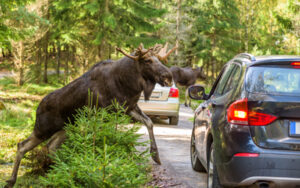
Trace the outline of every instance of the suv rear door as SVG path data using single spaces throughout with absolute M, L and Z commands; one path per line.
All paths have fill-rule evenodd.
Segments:
M 270 124 L 265 126 L 250 126 L 251 134 L 254 142 L 260 147 L 270 149 L 291 150 L 300 151 L 300 70 L 291 65 L 292 62 L 278 62 L 276 63 L 272 63 L 250 67 L 247 72 L 246 81 L 246 90 L 248 93 L 248 105 L 249 111 L 253 111 L 270 115 L 277 116 L 276 120 Z

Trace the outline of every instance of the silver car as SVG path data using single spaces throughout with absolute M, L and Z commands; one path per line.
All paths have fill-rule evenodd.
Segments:
M 144 98 L 143 94 L 142 94 L 138 103 L 138 105 L 144 113 L 151 117 L 159 117 L 163 119 L 169 119 L 169 123 L 172 125 L 176 125 L 178 124 L 179 114 L 179 92 L 178 88 L 177 88 L 174 83 L 171 87 L 163 87 L 158 84 L 156 84 L 154 89 L 150 97 L 149 101 L 145 101 Z

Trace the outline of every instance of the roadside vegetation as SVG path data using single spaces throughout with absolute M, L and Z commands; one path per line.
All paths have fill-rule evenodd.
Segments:
M 136 151 L 137 146 L 146 145 L 138 142 L 139 136 L 136 132 L 139 128 L 137 125 L 133 126 L 130 123 L 130 116 L 124 115 L 124 111 L 121 107 L 117 107 L 118 111 L 112 111 L 110 108 L 98 110 L 86 107 L 79 111 L 74 124 L 69 124 L 66 128 L 68 138 L 62 147 L 53 158 L 54 164 L 47 173 L 43 168 L 48 155 L 45 151 L 44 144 L 33 151 L 28 153 L 22 161 L 22 165 L 19 172 L 19 177 L 15 187 L 66 187 L 70 186 L 75 187 L 131 187 L 130 185 L 137 187 L 144 185 L 150 180 L 148 173 L 151 169 L 148 162 L 149 156 L 148 151 L 140 152 Z M 30 83 L 25 84 L 17 89 L 17 83 L 11 78 L 0 79 L 0 97 L 5 105 L 5 109 L 0 110 L 0 134 L 1 138 L 0 143 L 0 187 L 4 186 L 5 180 L 9 179 L 12 169 L 12 165 L 17 147 L 17 143 L 25 139 L 32 131 L 35 120 L 35 111 L 39 102 L 36 98 L 40 99 L 46 94 L 54 90 L 60 86 L 58 83 L 38 85 Z
M 136 132 L 140 127 L 130 125 L 130 117 L 124 113 L 123 109 L 115 105 L 114 108 L 118 109 L 118 111 L 113 111 L 109 108 L 97 110 L 94 108 L 85 107 L 79 111 L 74 124 L 70 124 L 66 126 L 67 139 L 62 148 L 57 151 L 54 160 L 55 164 L 51 170 L 47 173 L 46 178 L 41 178 L 43 186 L 64 187 L 140 187 L 146 184 L 148 179 L 149 162 L 148 151 L 141 153 L 135 147 L 146 144 L 137 142 L 140 136 Z
M 5 106 L 0 112 L 0 177 L 0 187 L 4 186 L 5 181 L 10 177 L 12 170 L 12 166 L 17 148 L 17 143 L 25 139 L 32 132 L 35 120 L 35 112 L 38 105 L 43 96 L 59 87 L 58 83 L 45 84 L 37 85 L 39 84 L 29 82 L 20 87 L 14 78 L 8 77 L 0 79 L 0 100 Z M 31 173 L 32 169 L 31 167 L 36 166 L 37 161 L 33 159 L 36 151 L 42 149 L 39 147 L 34 151 L 28 153 L 22 161 L 22 165 L 19 172 L 20 176 L 16 185 L 16 187 L 21 187 L 33 185 L 38 186 L 38 174 Z

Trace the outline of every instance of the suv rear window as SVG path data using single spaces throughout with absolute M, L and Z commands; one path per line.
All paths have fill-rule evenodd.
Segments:
M 300 96 L 300 69 L 287 68 L 277 67 L 250 67 L 247 73 L 246 80 L 246 90 L 253 93 L 259 93 L 275 95 L 285 95 Z

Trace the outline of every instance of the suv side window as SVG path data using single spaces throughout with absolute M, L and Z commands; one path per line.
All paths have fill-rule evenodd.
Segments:
M 222 94 L 224 94 L 228 92 L 233 89 L 234 89 L 238 82 L 240 77 L 241 70 L 240 66 L 239 66 L 235 64 L 233 64 L 234 67 L 231 74 L 230 78 L 229 78 L 225 87 Z
M 219 83 L 217 85 L 213 95 L 216 96 L 221 96 L 223 93 L 223 91 L 228 79 L 232 72 L 235 67 L 234 64 L 232 64 L 228 67 L 227 67 L 219 81 Z

